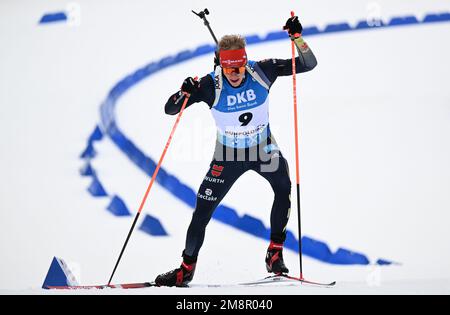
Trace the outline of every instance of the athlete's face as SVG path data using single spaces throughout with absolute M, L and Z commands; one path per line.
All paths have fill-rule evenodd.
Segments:
M 245 76 L 245 67 L 241 67 L 237 68 L 223 68 L 223 72 L 225 76 L 229 82 L 233 87 L 238 87 L 242 82 Z

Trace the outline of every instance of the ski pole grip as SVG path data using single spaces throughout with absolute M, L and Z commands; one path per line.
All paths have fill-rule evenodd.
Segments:
M 294 38 L 297 38 L 301 36 L 301 34 L 300 33 L 296 33 L 295 35 L 294 33 Z M 294 17 L 295 15 L 294 11 L 291 11 L 291 17 Z

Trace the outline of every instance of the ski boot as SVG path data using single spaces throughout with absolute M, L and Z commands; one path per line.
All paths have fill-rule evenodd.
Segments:
M 266 268 L 269 273 L 282 274 L 286 274 L 289 272 L 288 268 L 284 264 L 282 252 L 283 248 L 283 244 L 279 244 L 272 242 L 271 242 L 267 251 L 265 262 L 266 262 Z
M 192 281 L 195 272 L 196 262 L 191 262 L 189 265 L 187 262 L 183 261 L 180 267 L 173 270 L 160 275 L 155 279 L 155 284 L 158 286 L 166 286 L 173 287 L 171 286 L 182 287 L 187 287 L 188 283 Z

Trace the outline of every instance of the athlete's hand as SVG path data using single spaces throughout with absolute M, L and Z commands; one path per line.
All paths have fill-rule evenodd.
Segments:
M 190 95 L 198 91 L 200 86 L 200 85 L 199 81 L 191 77 L 189 77 L 185 79 L 182 85 L 181 90 L 184 93 Z
M 303 28 L 300 22 L 299 21 L 298 16 L 293 16 L 287 20 L 285 25 L 282 29 L 287 30 L 290 36 L 296 38 L 300 36 L 302 32 Z

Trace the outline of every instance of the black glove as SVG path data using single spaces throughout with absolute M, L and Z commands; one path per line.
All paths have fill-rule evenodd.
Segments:
M 296 16 L 289 18 L 286 22 L 285 27 L 284 25 L 283 29 L 288 31 L 288 32 L 291 37 L 297 35 L 295 34 L 299 34 L 301 35 L 303 28 L 300 22 L 299 21 L 298 16 Z
M 183 93 L 192 94 L 198 91 L 200 86 L 200 82 L 191 77 L 189 77 L 184 80 L 182 85 L 181 90 Z

